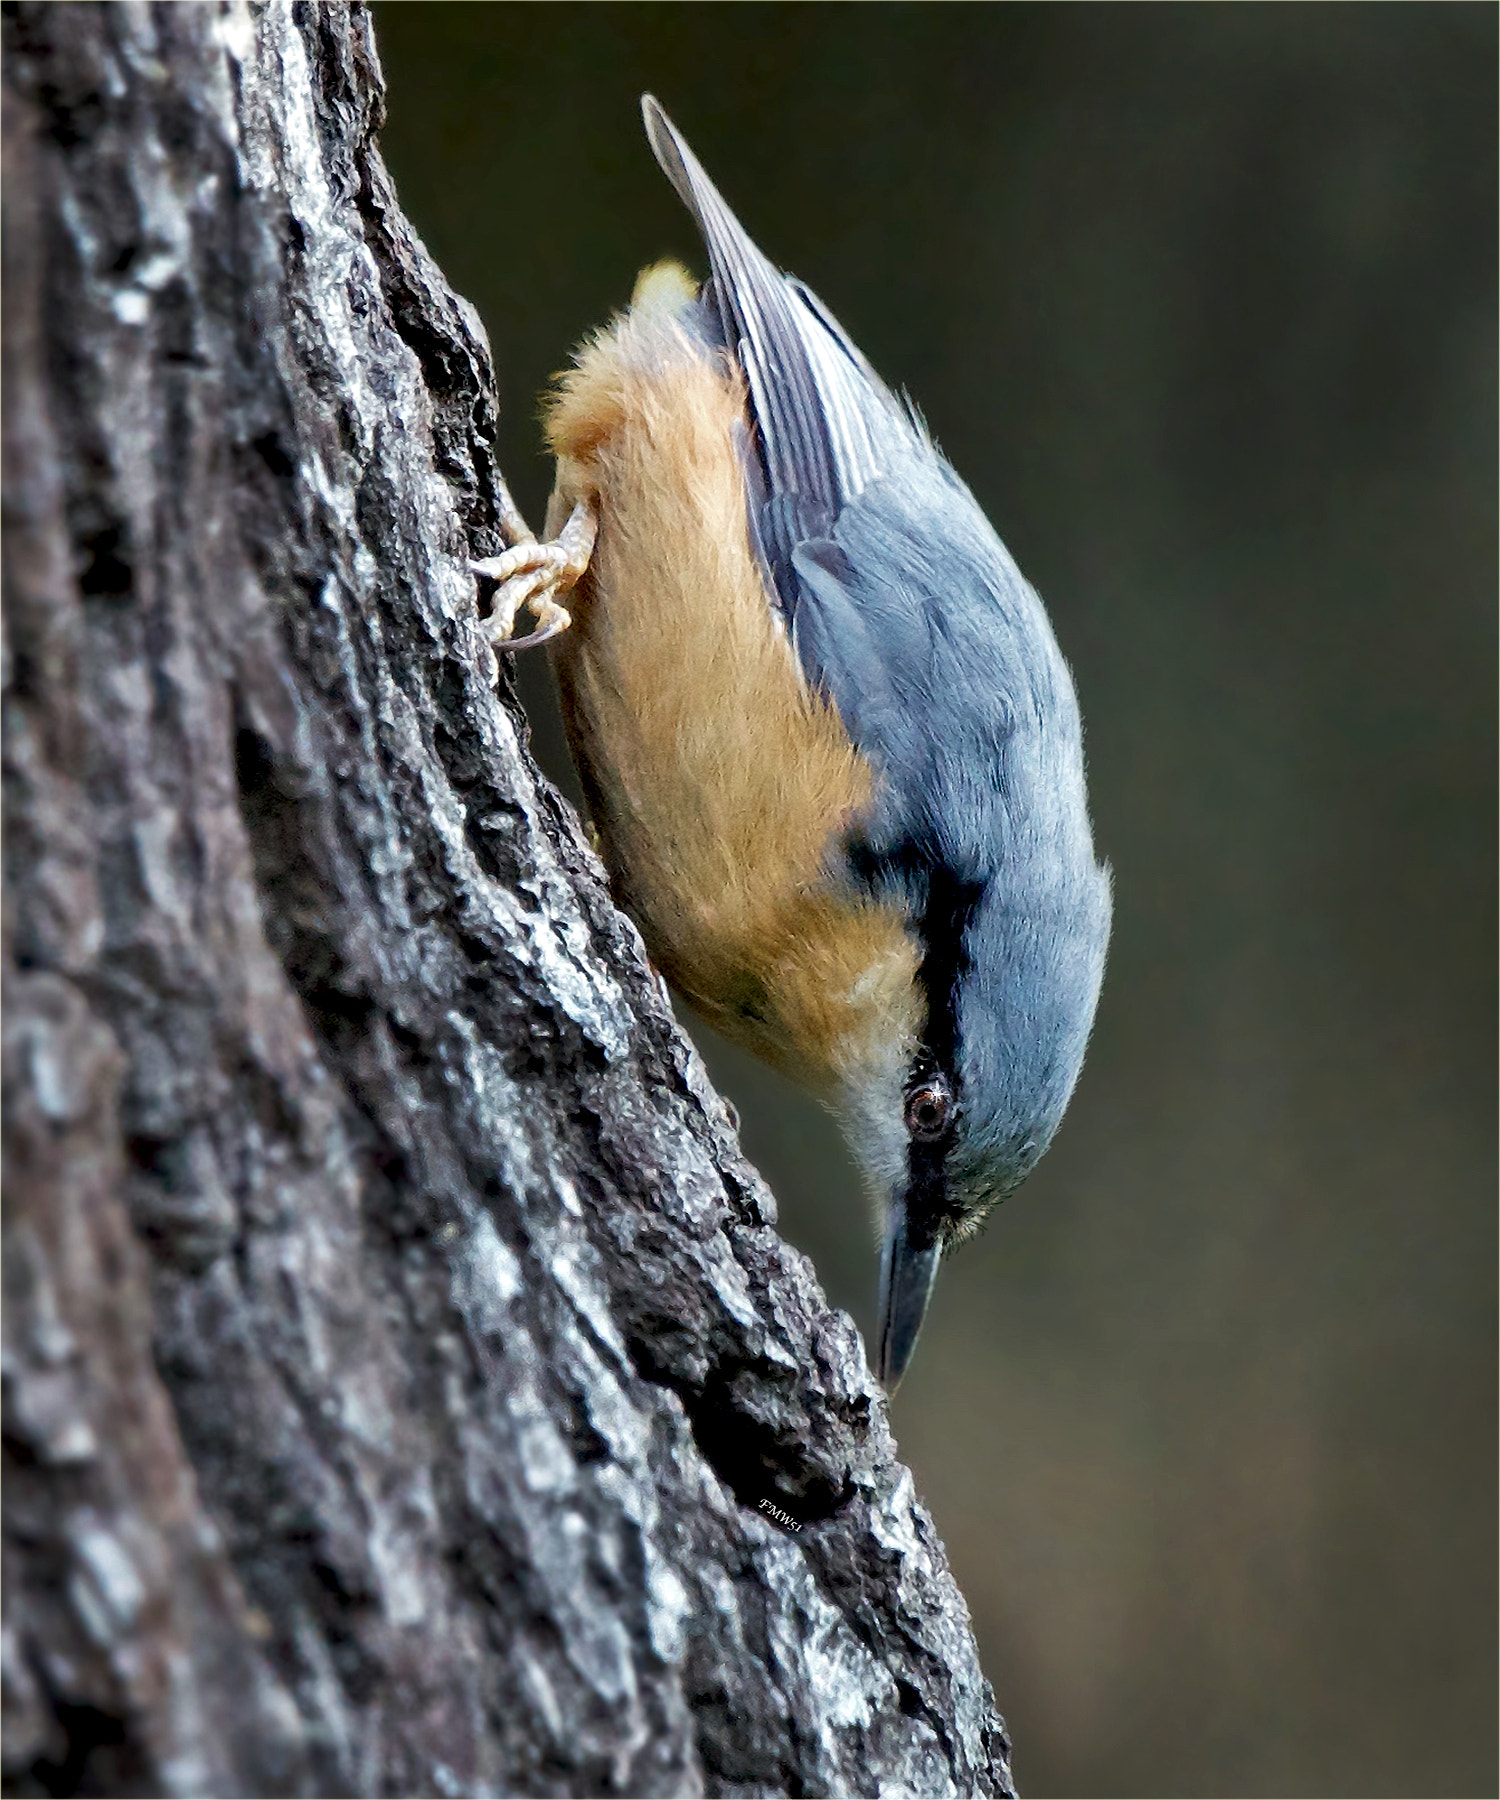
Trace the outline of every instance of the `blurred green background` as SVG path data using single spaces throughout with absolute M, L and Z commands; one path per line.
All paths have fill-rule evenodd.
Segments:
M 549 482 L 534 421 L 537 393 L 579 337 L 627 299 L 636 267 L 669 252 L 702 266 L 692 230 L 641 139 L 636 96 L 656 91 L 769 256 L 809 280 L 888 379 L 907 386 L 1047 602 L 1083 699 L 1098 842 L 1116 871 L 1117 930 L 1092 1053 L 1068 1120 L 1041 1171 L 947 1270 L 893 1423 L 954 1561 L 1030 1795 L 1488 1795 L 1496 1792 L 1495 650 L 1496 12 L 1492 6 L 553 6 L 388 4 L 375 8 L 390 96 L 383 144 L 407 211 L 492 335 L 506 417 L 502 459 L 525 511 L 539 523 Z M 833 1125 L 795 1091 L 697 1033 L 797 1242 L 868 1332 L 876 1267 L 864 1206 Z M 522 674 L 540 756 L 566 781 L 546 672 L 535 658 Z

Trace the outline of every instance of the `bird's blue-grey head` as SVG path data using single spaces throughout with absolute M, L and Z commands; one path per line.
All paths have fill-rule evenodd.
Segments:
M 1094 857 L 1086 800 L 1080 719 L 1072 681 L 1043 608 L 974 500 L 909 408 L 892 394 L 826 308 L 804 285 L 774 268 L 750 239 L 658 104 L 647 96 L 642 107 L 654 153 L 701 228 L 713 268 L 699 307 L 702 334 L 735 358 L 745 378 L 749 426 L 743 449 L 749 531 L 807 682 L 828 697 L 876 776 L 876 799 L 831 860 L 854 887 L 898 906 L 916 950 L 919 1029 L 894 1031 L 853 1073 L 843 1100 L 851 1144 L 885 1212 L 880 1301 L 880 1374 L 892 1388 L 909 1362 L 943 1249 L 969 1232 L 1028 1174 L 1053 1138 L 1078 1076 L 1100 989 L 1111 914 L 1109 876 Z
M 908 1366 L 943 1251 L 976 1229 L 991 1208 L 1019 1185 L 1051 1143 L 1079 1075 L 1100 992 L 1111 917 L 1110 875 L 1096 860 L 1086 802 L 1081 724 L 1073 683 L 1040 599 L 1019 572 L 966 488 L 925 444 L 845 506 L 827 537 L 799 545 L 792 558 L 801 588 L 793 635 L 804 665 L 815 671 L 880 776 L 874 809 L 853 828 L 844 850 L 851 880 L 902 907 L 917 949 L 920 1033 L 849 1100 L 852 1145 L 885 1212 L 880 1295 L 880 1375 L 892 1388 Z
M 873 1173 L 885 1186 L 879 1318 L 879 1363 L 882 1380 L 892 1390 L 909 1364 L 944 1250 L 976 1231 L 990 1211 L 1025 1180 L 1053 1140 L 1080 1072 L 1102 977 L 1111 914 L 1108 875 L 1091 868 L 1079 882 L 1024 895 L 990 886 L 926 905 L 916 915 L 924 955 L 918 979 L 927 1008 L 927 1027 L 902 1070 L 900 1166 Z

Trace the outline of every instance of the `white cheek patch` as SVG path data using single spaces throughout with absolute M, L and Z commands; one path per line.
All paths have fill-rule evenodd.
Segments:
M 874 1217 L 877 1242 L 883 1237 L 887 1210 L 894 1195 L 904 1186 L 907 1173 L 908 1137 L 904 1121 L 904 1096 L 911 1046 L 898 1037 L 844 1081 L 834 1106 L 865 1182 Z

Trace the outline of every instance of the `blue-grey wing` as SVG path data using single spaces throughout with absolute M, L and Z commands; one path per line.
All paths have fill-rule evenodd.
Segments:
M 793 550 L 802 540 L 826 534 L 843 508 L 890 467 L 894 456 L 925 441 L 913 417 L 882 382 L 826 308 L 801 283 L 778 272 L 748 236 L 656 100 L 646 95 L 641 103 L 647 134 L 657 160 L 701 228 L 712 270 L 701 299 L 722 342 L 737 354 L 747 380 L 758 467 L 750 469 L 756 544 L 771 574 L 778 599 L 790 623 L 799 599 L 792 567 Z
M 974 500 L 945 463 L 930 455 L 900 464 L 844 508 L 825 537 L 803 540 L 792 556 L 802 598 L 793 637 L 803 670 L 832 697 L 855 740 L 886 777 L 873 826 L 876 850 L 921 843 L 926 854 L 982 884 L 1023 850 L 1039 869 L 1076 856 L 1089 833 L 1082 805 L 1081 728 L 1072 680 L 1039 597 L 1022 576 Z
M 775 269 L 746 234 L 659 105 L 647 95 L 642 111 L 654 154 L 702 230 L 712 269 L 702 297 L 709 333 L 736 352 L 746 375 L 753 433 L 743 449 L 751 530 L 807 679 L 832 697 L 849 731 L 884 775 L 873 850 L 938 836 L 924 851 L 951 864 L 975 862 L 973 878 L 984 882 L 996 871 L 1019 818 L 1046 832 L 1051 793 L 1082 783 L 1079 729 L 1072 684 L 1040 602 L 1018 571 L 972 496 L 819 300 L 805 286 Z

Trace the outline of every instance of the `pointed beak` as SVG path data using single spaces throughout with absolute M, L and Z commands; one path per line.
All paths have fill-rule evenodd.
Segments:
M 898 1197 L 891 1206 L 882 1253 L 879 1304 L 880 1333 L 879 1378 L 889 1394 L 894 1393 L 910 1362 L 935 1282 L 942 1249 L 940 1236 L 911 1230 L 905 1200 Z

